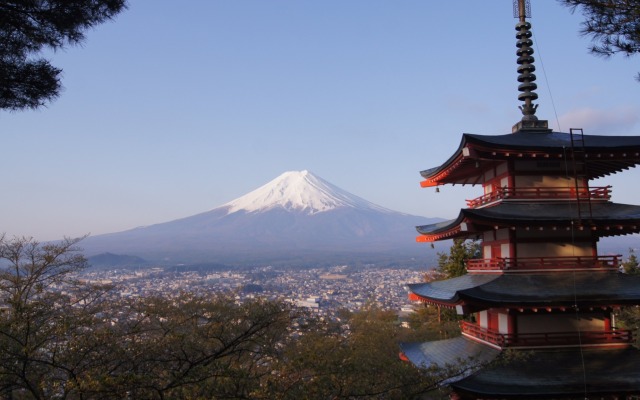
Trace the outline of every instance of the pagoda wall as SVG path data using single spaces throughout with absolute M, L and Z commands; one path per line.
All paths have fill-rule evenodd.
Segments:
M 564 230 L 555 230 L 546 229 L 542 231 L 536 230 L 517 229 L 515 233 L 506 228 L 484 232 L 482 236 L 482 244 L 483 258 L 488 259 L 499 257 L 509 258 L 515 257 L 589 257 L 597 255 L 596 246 L 590 232 L 577 232 L 571 233 Z
M 575 187 L 575 180 L 561 176 L 551 175 L 516 175 L 514 180 L 516 188 L 521 187 L 550 188 L 555 188 Z M 582 181 L 578 183 L 580 187 L 584 186 Z
M 531 241 L 543 239 L 548 241 L 563 242 L 569 243 L 573 241 L 586 242 L 592 242 L 593 240 L 592 233 L 586 230 L 582 231 L 574 230 L 572 233 L 569 229 L 559 228 L 555 230 L 549 228 L 541 230 L 535 229 L 517 228 L 515 231 L 515 237 L 517 241 Z
M 502 162 L 489 169 L 485 171 L 484 176 L 484 181 L 486 182 L 494 179 L 495 178 L 499 178 L 505 176 L 509 173 L 509 168 L 507 162 Z
M 517 333 L 521 334 L 536 333 L 559 332 L 588 331 L 601 331 L 605 329 L 605 317 L 603 313 L 580 313 L 578 316 L 574 313 L 570 312 L 559 314 L 544 314 L 542 310 L 537 313 L 517 315 L 516 319 Z
M 483 189 L 485 194 L 491 193 L 499 188 L 503 188 L 511 186 L 509 183 L 510 179 L 509 174 L 508 162 L 504 162 L 495 166 L 495 167 L 484 172 Z
M 572 244 L 547 242 L 543 243 L 516 243 L 516 251 L 517 257 L 590 257 L 594 256 L 594 252 L 591 243 L 579 242 Z
M 597 247 L 590 232 L 586 231 L 571 232 L 563 229 L 553 230 L 552 229 L 536 230 L 517 229 L 515 232 L 515 257 L 591 257 L 597 255 Z

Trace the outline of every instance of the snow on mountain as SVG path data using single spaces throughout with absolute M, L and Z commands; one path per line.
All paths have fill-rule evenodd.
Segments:
M 372 210 L 383 212 L 392 212 L 345 191 L 306 170 L 285 172 L 273 180 L 257 189 L 241 197 L 223 205 L 219 208 L 228 208 L 229 214 L 239 211 L 252 212 L 260 212 L 279 207 L 289 211 L 301 211 L 308 215 L 324 212 L 343 207 L 347 207 Z

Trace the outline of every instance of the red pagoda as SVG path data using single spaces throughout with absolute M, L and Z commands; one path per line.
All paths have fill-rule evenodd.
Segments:
M 466 275 L 448 280 L 407 285 L 411 300 L 455 309 L 459 315 L 468 316 L 461 324 L 461 336 L 443 341 L 402 344 L 403 357 L 419 367 L 454 365 L 467 358 L 478 367 L 446 383 L 453 389 L 452 398 L 469 399 L 547 398 L 598 398 L 617 399 L 640 395 L 640 352 L 634 346 L 632 332 L 616 328 L 614 311 L 622 307 L 640 305 L 640 277 L 620 273 L 621 256 L 599 255 L 597 244 L 601 237 L 640 233 L 640 206 L 611 202 L 611 187 L 590 187 L 591 180 L 622 171 L 640 164 L 640 136 L 604 136 L 583 134 L 582 130 L 573 129 L 568 133 L 551 131 L 547 122 L 536 117 L 535 71 L 528 8 L 524 0 L 515 0 L 518 74 L 522 117 L 509 134 L 492 136 L 465 134 L 453 155 L 441 165 L 421 172 L 423 188 L 449 184 L 482 185 L 483 195 L 468 202 L 455 219 L 431 225 L 417 227 L 419 242 L 430 242 L 455 238 L 481 240 L 482 258 L 468 261 Z M 494 362 L 507 348 L 522 355 L 505 362 Z

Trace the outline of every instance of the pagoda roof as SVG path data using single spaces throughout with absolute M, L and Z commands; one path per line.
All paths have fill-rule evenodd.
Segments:
M 407 285 L 409 292 L 424 301 L 451 306 L 464 304 L 487 308 L 492 307 L 529 307 L 534 308 L 541 307 L 606 306 L 628 304 L 640 304 L 640 276 L 628 275 L 616 272 L 575 272 L 569 273 L 506 274 L 499 275 L 479 274 L 468 274 L 447 280 L 412 284 Z
M 538 132 L 521 131 L 504 135 L 487 135 L 463 134 L 459 147 L 448 160 L 439 166 L 421 171 L 421 176 L 426 179 L 420 184 L 424 187 L 446 184 L 475 184 L 482 183 L 483 166 L 492 166 L 496 162 L 517 159 L 545 161 L 571 160 L 572 139 L 570 133 L 542 131 Z M 640 136 L 574 135 L 573 146 L 585 155 L 588 162 L 588 179 L 598 178 L 633 167 L 640 163 Z
M 461 379 L 467 376 L 480 366 L 485 365 L 493 360 L 500 354 L 500 350 L 494 348 L 469 339 L 463 336 L 450 339 L 430 342 L 402 343 L 400 345 L 403 355 L 412 363 L 420 368 L 460 366 L 463 362 L 465 364 L 457 376 L 448 378 L 448 383 Z
M 502 135 L 490 135 L 464 134 L 468 143 L 480 144 L 484 146 L 498 146 L 507 148 L 520 150 L 535 149 L 549 150 L 567 147 L 571 147 L 571 134 L 563 132 L 538 132 L 534 133 L 530 132 L 521 131 L 519 132 Z M 615 149 L 622 149 L 635 148 L 640 149 L 640 136 L 620 136 L 598 135 L 582 135 L 585 147 L 590 148 Z M 580 134 L 574 134 L 574 143 L 580 138 Z
M 462 209 L 457 218 L 433 224 L 416 227 L 417 231 L 426 238 L 418 237 L 418 241 L 433 241 L 455 237 L 464 237 L 499 227 L 564 228 L 571 227 L 571 222 L 580 219 L 580 206 L 575 202 L 540 203 L 503 201 L 491 207 Z M 592 202 L 590 215 L 586 215 L 584 203 L 581 211 L 583 224 L 590 227 L 597 236 L 601 237 L 634 233 L 640 232 L 640 206 L 614 203 L 610 202 Z
M 619 395 L 640 393 L 640 375 L 638 371 L 640 364 L 640 351 L 634 348 L 616 349 L 602 349 L 540 350 L 528 351 L 520 357 L 491 364 L 466 377 L 450 384 L 459 395 L 471 394 L 475 397 L 490 398 L 560 398 L 564 397 L 585 398 L 589 396 L 614 394 Z

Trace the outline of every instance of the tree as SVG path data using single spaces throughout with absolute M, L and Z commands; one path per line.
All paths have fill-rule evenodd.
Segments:
M 35 109 L 58 97 L 61 89 L 60 75 L 62 71 L 54 66 L 46 59 L 36 57 L 44 49 L 58 50 L 70 45 L 77 45 L 83 41 L 85 31 L 112 18 L 126 8 L 126 0 L 5 0 L 0 3 L 0 108 L 12 111 L 24 109 Z
M 86 261 L 76 246 L 80 239 L 69 239 L 53 244 L 41 244 L 29 238 L 8 238 L 0 236 L 0 390 L 0 398 L 48 399 L 53 398 L 103 398 L 107 399 L 134 398 L 160 399 L 169 398 L 252 398 L 265 376 L 271 373 L 270 365 L 290 339 L 291 320 L 296 314 L 287 303 L 259 299 L 238 303 L 232 295 L 201 295 L 181 294 L 172 299 L 151 297 L 132 300 L 122 300 L 109 296 L 112 288 L 93 285 L 76 279 L 74 275 L 86 266 Z
M 423 399 L 425 395 L 437 389 L 444 380 L 462 372 L 469 365 L 463 362 L 455 366 L 440 366 L 424 369 L 416 368 L 413 364 L 399 360 L 399 342 L 407 339 L 398 323 L 396 313 L 380 308 L 372 303 L 355 312 L 343 314 L 344 319 L 338 323 L 315 320 L 306 321 L 309 325 L 298 338 L 285 348 L 281 357 L 276 360 L 273 368 L 274 372 L 263 387 L 266 398 L 278 400 L 333 399 L 387 399 Z
M 289 339 L 289 329 L 294 312 L 290 306 L 282 302 L 264 300 L 260 299 L 237 303 L 233 296 L 221 294 L 197 296 L 184 293 L 173 299 L 155 297 L 139 299 L 118 307 L 117 323 L 110 329 L 119 340 L 113 344 L 105 358 L 106 362 L 96 375 L 85 377 L 82 391 L 92 396 L 107 395 L 111 398 L 177 399 L 182 398 L 198 399 L 221 398 L 232 399 L 255 398 L 263 380 L 272 373 L 271 365 Z
M 80 284 L 71 275 L 86 266 L 86 259 L 78 253 L 76 245 L 80 239 L 66 239 L 56 244 L 41 244 L 29 238 L 17 238 L 9 239 L 2 235 L 0 241 L 0 300 L 3 309 L 0 315 L 0 396 L 9 397 L 16 396 L 37 399 L 43 399 L 66 393 L 68 384 L 73 382 L 77 371 L 84 369 L 85 360 L 78 358 L 78 354 L 71 351 L 75 338 L 84 336 L 96 321 L 98 298 L 101 291 L 94 288 L 88 291 L 76 290 Z
M 626 260 L 622 262 L 622 266 L 623 272 L 627 274 L 636 275 L 640 274 L 640 264 L 633 248 L 629 248 L 629 256 Z
M 561 4 L 570 8 L 572 13 L 580 9 L 586 19 L 582 24 L 581 34 L 591 37 L 593 44 L 590 50 L 593 54 L 605 57 L 610 57 L 619 52 L 627 57 L 640 53 L 640 1 L 636 0 L 559 0 Z M 635 78 L 640 81 L 640 72 Z
M 449 254 L 443 253 L 438 253 L 438 265 L 436 270 L 440 275 L 440 279 L 448 279 L 460 276 L 466 274 L 466 264 L 468 260 L 480 257 L 481 253 L 481 248 L 479 242 L 475 241 L 466 241 L 462 239 L 454 239 L 449 251 Z

